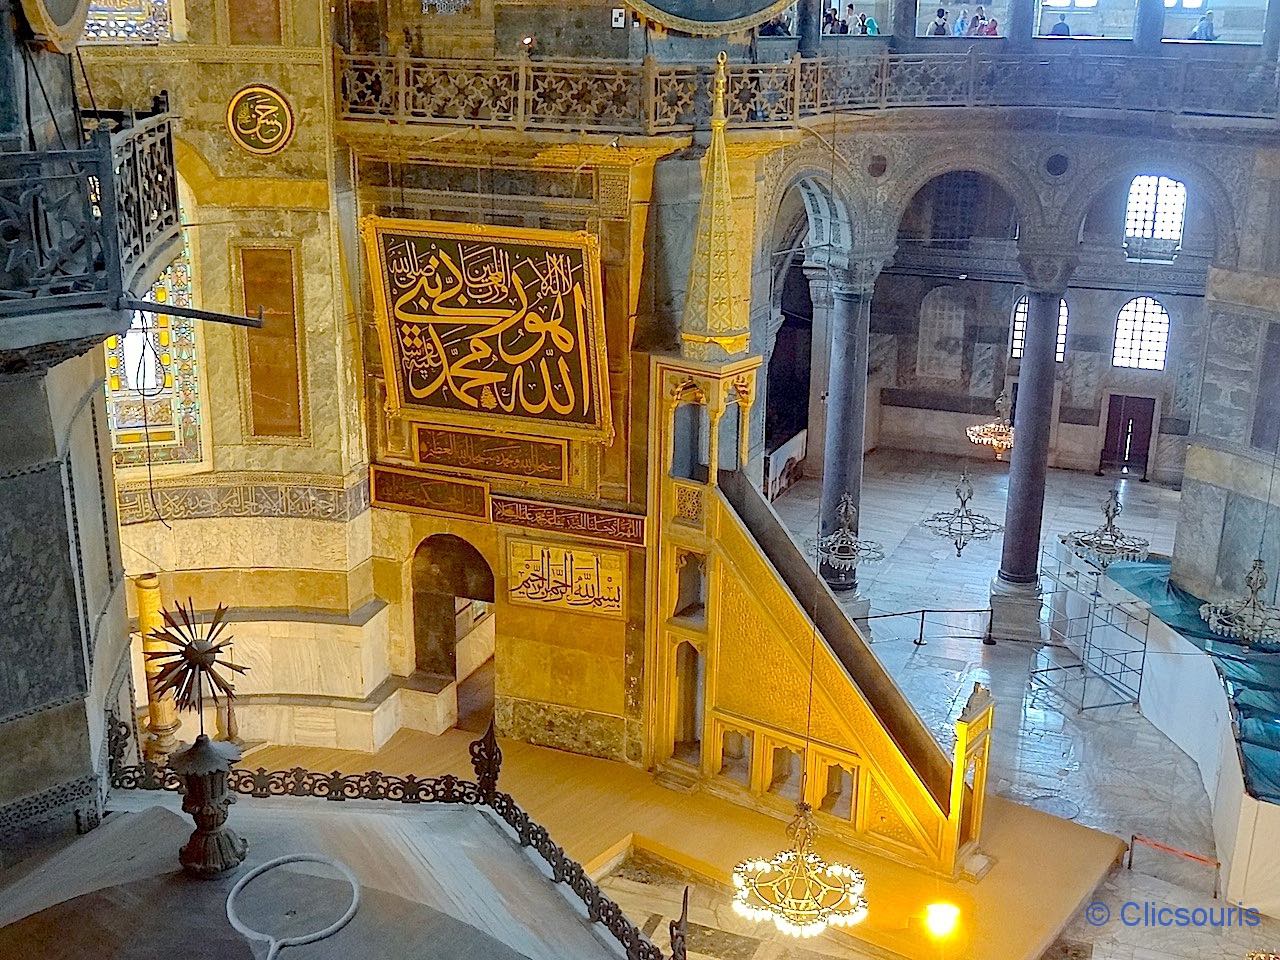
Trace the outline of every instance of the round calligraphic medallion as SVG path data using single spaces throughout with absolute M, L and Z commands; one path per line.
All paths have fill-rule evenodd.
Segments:
M 292 108 L 282 94 L 266 86 L 254 85 L 242 89 L 232 97 L 227 110 L 227 127 L 234 141 L 248 152 L 259 155 L 272 155 L 284 149 L 290 141 L 294 131 L 294 118 Z
M 22 0 L 22 7 L 33 34 L 62 53 L 73 53 L 82 33 L 89 6 L 89 0 Z
M 672 29 L 699 36 L 720 36 L 754 27 L 776 16 L 791 6 L 794 0 L 631 0 L 631 5 L 642 14 Z

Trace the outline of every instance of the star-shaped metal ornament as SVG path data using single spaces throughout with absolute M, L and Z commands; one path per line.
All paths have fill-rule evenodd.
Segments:
M 165 627 L 153 631 L 153 638 L 172 645 L 175 649 L 146 652 L 146 660 L 160 662 L 161 669 L 156 678 L 156 696 L 172 691 L 176 706 L 182 710 L 201 711 L 206 683 L 213 700 L 217 704 L 220 692 L 229 699 L 234 699 L 233 683 L 219 672 L 221 668 L 242 675 L 249 669 L 230 660 L 231 636 L 225 635 L 227 608 L 220 604 L 207 624 L 199 622 L 190 598 L 185 608 L 180 601 L 176 607 L 176 615 L 168 610 L 163 611 Z

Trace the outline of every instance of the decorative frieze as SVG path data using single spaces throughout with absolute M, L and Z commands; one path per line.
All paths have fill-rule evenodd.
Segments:
M 483 482 L 438 476 L 375 465 L 371 467 L 371 501 L 373 506 L 404 510 L 421 513 L 459 517 L 467 519 L 486 519 L 488 515 L 488 485 Z
M 172 481 L 120 484 L 117 489 L 118 518 L 121 526 L 163 519 L 167 521 L 226 517 L 249 518 L 289 518 L 347 522 L 365 511 L 370 505 L 369 485 L 367 479 L 347 488 L 324 482 L 324 478 L 300 476 L 274 478 L 269 474 L 261 474 L 251 481 L 240 475 L 208 482 Z
M 494 495 L 491 499 L 491 519 L 497 523 L 639 547 L 645 545 L 645 517 L 638 515 Z
M 533 439 L 434 426 L 418 425 L 416 429 L 416 459 L 426 468 L 484 476 L 494 475 L 555 485 L 565 485 L 568 481 L 568 442 L 560 439 Z

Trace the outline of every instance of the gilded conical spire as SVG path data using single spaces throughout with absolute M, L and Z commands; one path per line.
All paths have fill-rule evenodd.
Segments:
M 705 158 L 700 209 L 687 288 L 681 335 L 683 352 L 692 359 L 713 360 L 744 352 L 748 346 L 749 330 L 741 273 L 737 264 L 746 254 L 737 241 L 738 231 L 734 213 L 725 135 L 726 54 L 722 51 L 718 57 L 713 89 L 710 142 Z

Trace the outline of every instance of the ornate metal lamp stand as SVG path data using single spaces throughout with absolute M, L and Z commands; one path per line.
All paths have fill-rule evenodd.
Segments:
M 883 548 L 878 542 L 860 539 L 856 533 L 858 511 L 850 494 L 846 493 L 840 497 L 837 510 L 838 528 L 826 536 L 820 536 L 809 542 L 810 550 L 817 554 L 824 577 L 833 589 L 848 589 L 856 586 L 855 571 L 860 564 L 882 560 L 884 556 Z
M 227 826 L 228 808 L 235 801 L 227 784 L 232 765 L 241 758 L 241 750 L 233 743 L 211 741 L 204 731 L 203 696 L 206 682 L 217 707 L 219 690 L 230 700 L 234 695 L 232 684 L 217 671 L 220 666 L 242 674 L 248 669 L 220 657 L 230 645 L 230 637 L 220 639 L 225 625 L 226 607 L 219 606 L 205 631 L 201 626 L 189 601 L 187 608 L 179 604 L 177 617 L 164 610 L 165 628 L 154 631 L 153 638 L 175 648 L 147 652 L 147 659 L 161 664 L 155 687 L 160 694 L 172 689 L 178 709 L 198 712 L 201 732 L 193 744 L 170 757 L 170 767 L 180 780 L 183 797 L 182 809 L 193 817 L 196 828 L 178 856 L 185 872 L 200 878 L 215 878 L 241 865 L 247 853 L 247 842 Z
M 1280 642 L 1280 609 L 1263 601 L 1260 596 L 1268 581 L 1261 557 L 1255 559 L 1244 581 L 1248 593 L 1244 596 L 1216 603 L 1204 603 L 1199 610 L 1200 615 L 1216 633 L 1254 643 L 1275 644 Z
M 1116 490 L 1112 490 L 1102 508 L 1105 520 L 1102 526 L 1092 531 L 1074 531 L 1062 536 L 1062 541 L 1077 556 L 1104 571 L 1115 561 L 1141 561 L 1147 558 L 1149 550 L 1149 540 L 1126 534 L 1117 527 L 1115 521 L 1123 510 Z
M 974 494 L 974 489 L 965 467 L 955 489 L 959 505 L 952 510 L 936 513 L 921 523 L 938 536 L 953 541 L 957 558 L 961 556 L 964 548 L 971 542 L 988 540 L 1003 528 L 1001 524 L 982 514 L 972 510 L 968 505 Z
M 1000 460 L 1005 453 L 1012 449 L 1014 442 L 1014 430 L 1011 420 L 1011 404 L 1006 393 L 1002 391 L 996 401 L 996 420 L 968 427 L 966 431 L 969 440 L 976 445 L 992 447 L 996 461 Z

